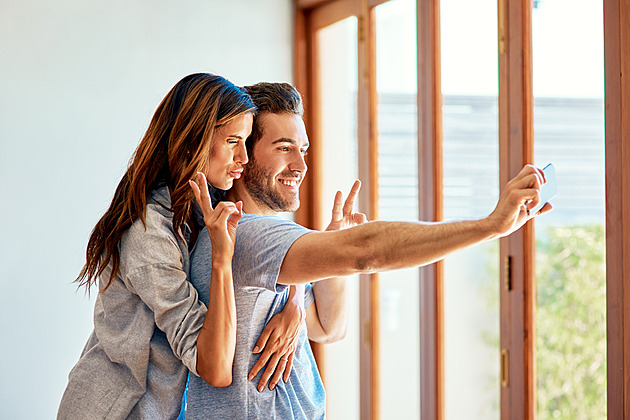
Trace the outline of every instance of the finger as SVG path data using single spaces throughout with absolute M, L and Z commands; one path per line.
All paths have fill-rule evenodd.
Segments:
M 217 205 L 214 211 L 214 215 L 213 219 L 221 225 L 219 226 L 226 226 L 229 217 L 235 215 L 240 215 L 237 207 L 234 203 L 228 202 L 222 202 Z
M 528 217 L 533 217 L 534 215 L 529 212 L 529 208 L 534 208 L 539 204 L 540 200 L 539 190 L 531 188 L 533 189 L 523 189 L 515 191 L 515 205 L 519 206 L 521 212 L 526 212 Z
M 367 216 L 363 213 L 355 213 L 353 216 L 353 220 L 355 224 L 362 224 L 367 222 L 368 221 Z
M 280 379 L 282 375 L 286 370 L 288 365 L 288 359 L 285 354 L 285 356 L 281 357 L 277 366 L 270 381 L 269 385 L 269 389 L 272 390 L 274 389 Z
M 269 361 L 265 370 L 262 375 L 260 380 L 258 384 L 258 391 L 261 393 L 268 382 L 272 374 L 276 369 L 280 361 L 280 356 L 276 353 Z
M 546 183 L 546 180 L 544 174 L 540 169 L 536 168 L 535 167 L 536 170 L 535 175 L 539 190 L 542 186 L 542 185 Z
M 548 202 L 536 213 L 535 217 L 548 212 L 552 210 L 553 208 L 552 204 Z
M 192 188 L 198 203 L 200 206 L 204 217 L 208 217 L 212 214 L 213 210 L 212 206 L 209 192 L 207 182 L 205 175 L 201 172 L 197 172 L 197 181 L 192 180 L 188 181 Z
M 264 327 L 264 328 L 255 345 L 252 353 L 260 353 L 264 349 L 269 338 L 271 334 L 275 328 L 271 321 Z
M 256 376 L 269 360 L 274 353 L 274 351 L 268 348 L 267 343 L 268 336 L 265 340 L 265 343 L 256 351 L 258 344 L 256 345 L 254 353 L 262 351 L 262 353 L 250 371 L 248 376 L 248 380 L 252 380 Z M 260 342 L 262 337 L 262 333 L 258 341 Z M 262 350 L 264 346 L 264 351 Z
M 546 183 L 546 177 L 544 172 L 541 168 L 535 167 L 534 168 L 535 170 L 538 175 L 541 179 L 542 180 L 542 184 Z
M 191 180 L 188 180 L 189 184 L 192 190 L 196 200 L 200 205 L 201 207 L 201 198 L 200 194 L 201 194 L 199 187 L 195 181 Z
M 527 203 L 526 202 L 526 206 L 528 210 L 528 215 L 530 215 L 529 212 L 530 209 L 532 209 L 536 208 L 539 204 L 541 200 L 541 198 L 538 190 L 536 193 L 535 197 L 532 199 Z
M 519 174 L 516 178 L 523 177 L 523 178 L 527 177 L 531 175 L 535 175 L 539 180 L 541 185 L 545 183 L 546 183 L 546 178 L 544 172 L 539 168 L 532 165 L 525 165 Z
M 285 368 L 283 378 L 284 382 L 288 382 L 291 372 L 293 361 L 293 359 L 295 352 L 291 352 L 288 356 L 288 359 L 287 364 Z
M 515 178 L 512 183 L 512 187 L 518 190 L 526 190 L 535 189 L 540 191 L 542 183 L 542 179 L 534 172 L 530 172 L 529 174 L 523 177 Z
M 335 195 L 333 207 L 332 212 L 332 220 L 335 221 L 339 221 L 341 220 L 343 216 L 342 211 L 343 199 L 343 195 L 341 191 L 337 191 L 336 195 Z
M 352 212 L 355 200 L 361 187 L 361 183 L 360 180 L 356 180 L 353 185 L 348 196 L 344 205 L 343 212 L 343 214 L 348 215 L 350 215 Z
M 270 352 L 263 352 L 250 371 L 249 375 L 248 376 L 248 380 L 251 380 L 255 378 L 268 361 L 271 354 Z
M 242 216 L 242 211 L 243 201 L 238 201 L 235 206 L 237 211 L 237 212 L 232 214 L 229 220 L 229 224 L 233 226 L 234 227 L 236 227 Z

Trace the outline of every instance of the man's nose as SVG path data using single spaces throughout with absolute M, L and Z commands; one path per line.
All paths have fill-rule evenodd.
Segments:
M 308 168 L 305 162 L 304 155 L 300 152 L 298 152 L 292 161 L 289 166 L 289 169 L 293 171 L 298 171 L 303 173 L 307 171 Z
M 248 161 L 247 151 L 244 142 L 239 142 L 236 153 L 234 157 L 234 160 L 239 163 L 243 164 L 243 165 L 247 163 Z

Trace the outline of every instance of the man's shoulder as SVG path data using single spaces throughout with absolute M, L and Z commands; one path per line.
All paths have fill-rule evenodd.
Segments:
M 250 235 L 256 235 L 261 233 L 270 234 L 279 234 L 282 232 L 297 232 L 306 233 L 312 231 L 290 220 L 277 216 L 267 216 L 247 213 L 243 213 L 237 228 L 237 236 Z
M 276 224 L 281 224 L 301 226 L 293 221 L 276 215 L 270 216 L 243 212 L 243 214 L 239 223 L 260 223 L 273 225 Z

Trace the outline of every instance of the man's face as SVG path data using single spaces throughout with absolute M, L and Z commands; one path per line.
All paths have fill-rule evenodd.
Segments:
M 266 113 L 257 117 L 262 127 L 262 136 L 254 147 L 250 161 L 245 167 L 243 176 L 246 189 L 261 208 L 275 212 L 288 211 L 296 211 L 299 207 L 299 188 L 306 173 L 307 167 L 304 160 L 309 144 L 304 123 L 301 116 L 294 114 L 286 113 L 278 114 Z

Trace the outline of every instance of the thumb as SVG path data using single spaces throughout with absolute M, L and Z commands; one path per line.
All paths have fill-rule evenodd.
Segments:
M 242 200 L 235 203 L 237 211 L 237 213 L 233 213 L 230 217 L 229 221 L 232 226 L 236 227 L 242 216 L 243 212 L 242 210 L 243 204 Z

